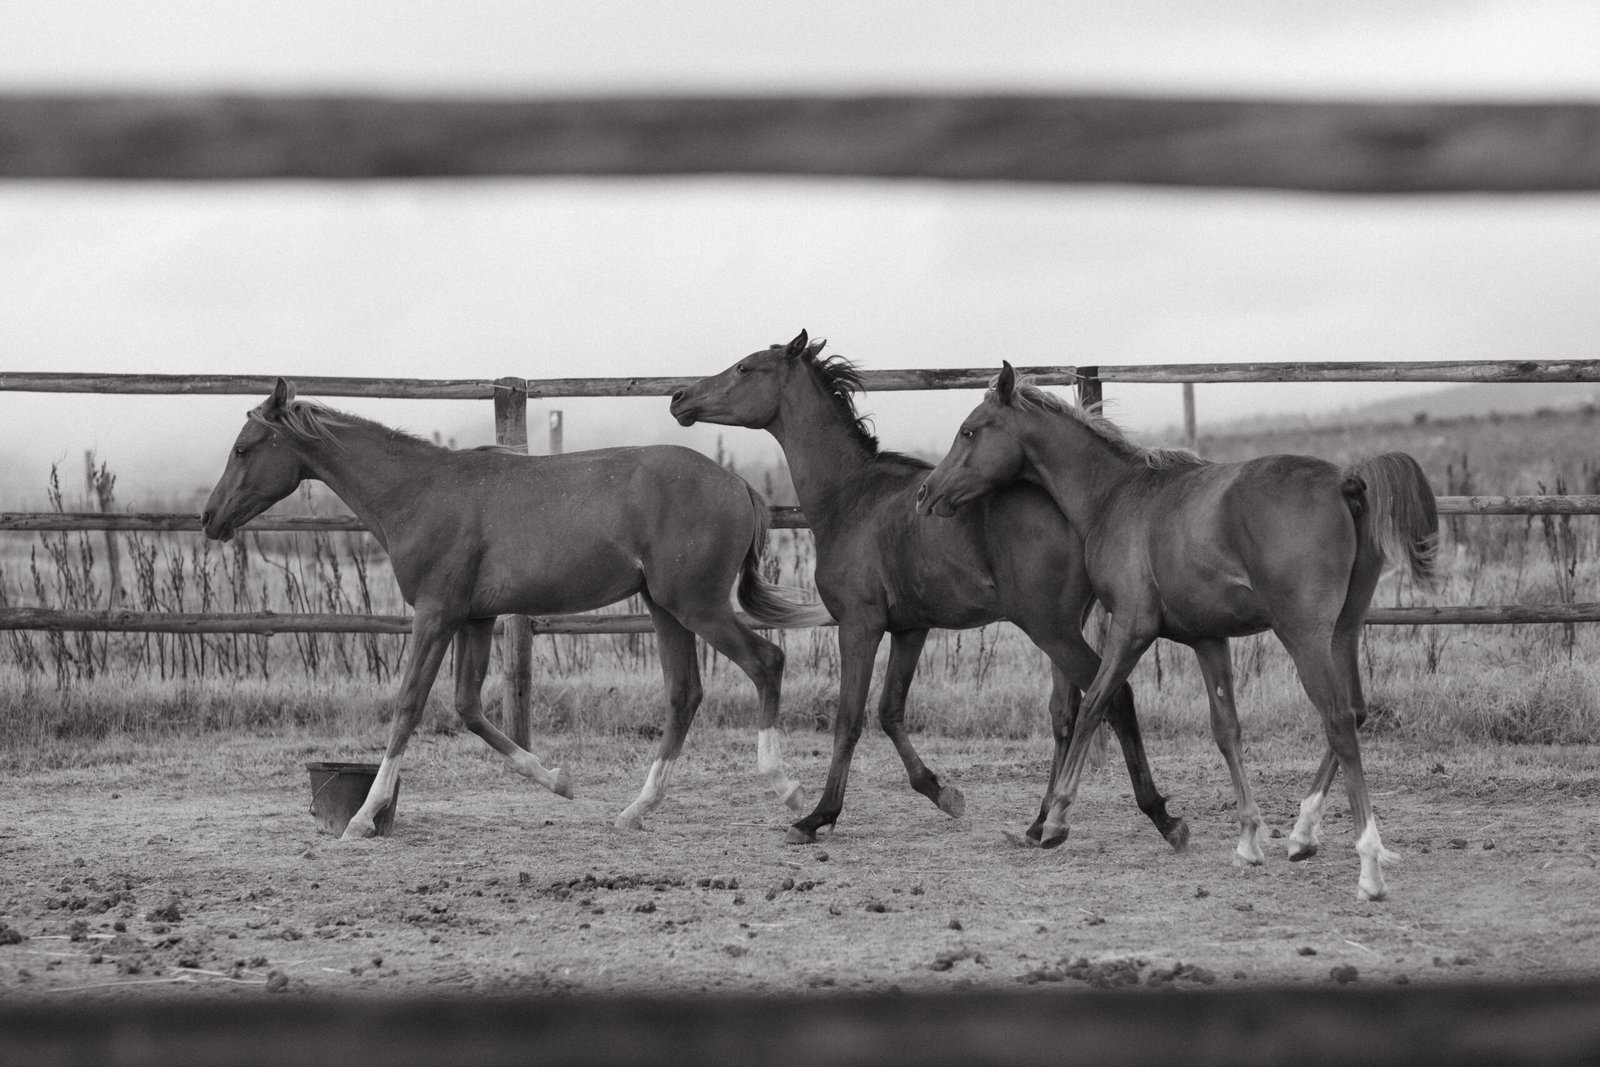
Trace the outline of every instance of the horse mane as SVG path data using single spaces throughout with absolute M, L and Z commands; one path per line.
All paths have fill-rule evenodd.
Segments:
M 827 341 L 819 340 L 808 346 L 798 357 L 815 373 L 826 394 L 844 417 L 854 439 L 872 455 L 894 458 L 901 454 L 883 452 L 868 417 L 860 414 L 855 406 L 855 395 L 864 389 L 860 367 L 853 361 L 837 354 L 819 359 L 818 354 Z M 772 348 L 781 349 L 783 345 L 773 345 Z
M 444 451 L 451 451 L 419 435 L 366 418 L 329 407 L 317 401 L 295 400 L 287 404 L 276 418 L 268 419 L 263 411 L 268 401 L 249 411 L 249 418 L 304 443 L 315 443 L 328 447 L 343 448 L 332 434 L 331 427 L 338 424 L 359 426 L 379 431 L 394 439 Z M 475 449 L 485 451 L 512 451 L 492 444 Z
M 1208 462 L 1189 449 L 1172 447 L 1141 447 L 1130 441 L 1123 430 L 1103 414 L 1101 404 L 1082 407 L 1040 387 L 1030 377 L 1018 378 L 1010 403 L 1023 409 L 1042 410 L 1075 419 L 1120 454 L 1130 459 L 1142 462 L 1150 469 L 1166 469 L 1176 467 L 1204 465 Z M 995 382 L 985 397 L 995 397 Z

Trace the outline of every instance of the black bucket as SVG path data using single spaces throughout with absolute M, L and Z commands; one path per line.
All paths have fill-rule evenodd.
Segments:
M 308 762 L 305 766 L 309 773 L 312 796 L 310 809 L 320 830 L 335 835 L 342 835 L 351 819 L 365 801 L 379 770 L 379 764 L 340 762 Z M 397 776 L 393 794 L 374 820 L 377 836 L 389 836 L 393 824 L 399 789 L 399 781 Z

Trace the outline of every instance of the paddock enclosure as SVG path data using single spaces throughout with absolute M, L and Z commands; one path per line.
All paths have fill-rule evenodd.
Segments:
M 236 736 L 153 741 L 107 738 L 62 752 L 10 753 L 0 783 L 1 915 L 0 1058 L 62 1063 L 120 1048 L 125 1061 L 222 1040 L 241 1064 L 287 1051 L 268 1038 L 240 1047 L 260 1019 L 232 1001 L 276 992 L 327 1051 L 350 1048 L 350 1032 L 411 1034 L 383 998 L 474 993 L 408 1016 L 435 1036 L 476 1028 L 485 1056 L 514 1038 L 548 1040 L 552 1061 L 652 1062 L 668 1047 L 707 1063 L 747 1062 L 757 1048 L 777 1062 L 955 1062 L 978 1050 L 997 1062 L 1128 1061 L 1179 1053 L 1192 1063 L 1368 1060 L 1583 1062 L 1598 1050 L 1600 772 L 1587 745 L 1428 746 L 1385 736 L 1364 744 L 1397 865 L 1391 902 L 1358 906 L 1345 886 L 1349 820 L 1335 804 L 1322 858 L 1290 866 L 1275 839 L 1264 869 L 1230 868 L 1227 782 L 1211 744 L 1167 737 L 1151 744 L 1160 779 L 1196 831 L 1188 852 L 1174 856 L 1143 824 L 1114 773 L 1087 779 L 1079 827 L 1058 854 L 1015 847 L 1001 831 L 1024 826 L 1044 777 L 1044 741 L 928 739 L 928 751 L 971 798 L 967 817 L 947 821 L 908 797 L 886 746 L 863 745 L 848 823 L 814 847 L 783 849 L 784 814 L 760 793 L 748 734 L 702 728 L 692 734 L 672 802 L 643 835 L 609 829 L 644 759 L 644 740 L 559 733 L 540 742 L 582 771 L 576 802 L 537 796 L 462 739 L 423 737 L 411 750 L 394 838 L 344 845 L 316 836 L 306 809 L 304 761 L 370 754 L 378 737 Z M 780 173 L 989 181 L 1137 183 L 1354 194 L 1600 192 L 1600 107 L 1586 104 L 1438 105 L 1084 97 L 779 98 L 763 100 L 442 101 L 335 98 L 0 96 L 0 179 L 221 181 L 293 178 L 356 180 L 453 175 Z M 1600 383 L 1600 360 L 1101 365 L 1064 363 L 1041 351 L 1018 370 L 1094 403 L 1115 383 L 1309 382 Z M 669 396 L 685 377 L 434 379 L 297 376 L 301 396 L 475 399 L 491 404 L 497 442 L 526 451 L 530 398 Z M 407 633 L 406 617 L 380 614 L 75 611 L 0 606 L 0 630 L 174 634 Z M 135 375 L 3 370 L 0 408 L 30 392 L 265 396 L 272 375 Z M 502 721 L 520 745 L 530 743 L 533 635 L 646 633 L 645 615 L 506 618 Z M 1382 604 L 1370 626 L 1575 625 L 1600 621 L 1600 604 L 1566 596 L 1549 604 Z M 1293 739 L 1250 736 L 1267 827 L 1286 829 L 1317 750 Z M 0 533 L 118 531 L 192 537 L 198 519 L 170 513 L 0 513 Z M 1600 494 L 1440 495 L 1444 518 L 1600 516 Z M 981 389 L 996 369 L 882 369 L 868 363 L 867 390 Z M 354 519 L 261 517 L 246 530 L 360 533 Z M 794 736 L 792 771 L 820 783 L 828 746 L 823 734 Z M 589 993 L 571 1017 L 613 1035 L 596 1045 L 550 1001 L 520 1015 L 530 993 Z M 126 1000 L 103 1015 L 50 1003 L 77 996 Z M 317 995 L 346 994 L 352 1015 L 331 1018 Z M 763 994 L 664 1006 L 660 995 Z M 1097 989 L 1182 990 L 1158 1003 Z M 799 509 L 778 507 L 775 529 L 804 529 Z M 200 995 L 206 1009 L 141 1002 Z

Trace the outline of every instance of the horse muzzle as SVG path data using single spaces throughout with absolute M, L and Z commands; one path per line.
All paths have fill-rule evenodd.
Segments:
M 685 399 L 685 390 L 680 389 L 672 394 L 669 410 L 672 416 L 681 426 L 688 427 L 694 425 L 697 420 L 691 404 Z

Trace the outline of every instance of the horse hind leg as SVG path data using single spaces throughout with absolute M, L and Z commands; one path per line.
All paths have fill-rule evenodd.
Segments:
M 1234 696 L 1229 645 L 1226 639 L 1217 638 L 1193 642 L 1193 646 L 1207 692 L 1214 738 L 1228 768 L 1234 789 L 1240 835 L 1234 854 L 1235 865 L 1260 867 L 1266 860 L 1260 843 L 1261 821 L 1259 809 L 1242 763 L 1241 735 Z
M 719 601 L 713 609 L 703 610 L 683 619 L 689 627 L 742 670 L 756 686 L 760 706 L 757 737 L 757 772 L 768 784 L 779 802 L 792 811 L 802 810 L 806 803 L 805 788 L 789 774 L 783 753 L 783 735 L 779 727 L 782 676 L 785 664 L 785 654 L 776 644 L 763 638 L 741 622 L 726 603 Z
M 573 797 L 572 776 L 562 767 L 546 768 L 537 756 L 519 746 L 487 719 L 481 704 L 481 689 L 489 667 L 495 619 L 488 618 L 469 621 L 456 638 L 457 660 L 455 704 L 458 715 L 466 727 L 508 760 L 515 771 L 565 799 Z
M 644 817 L 654 811 L 664 799 L 674 765 L 681 752 L 686 735 L 703 697 L 693 633 L 647 597 L 645 601 L 651 613 L 658 639 L 658 652 L 663 674 L 668 704 L 668 714 L 657 752 L 638 797 L 616 817 L 615 827 L 625 830 L 642 830 Z
M 1322 717 L 1331 752 L 1345 778 L 1353 825 L 1358 828 L 1356 847 L 1360 861 L 1357 900 L 1381 900 L 1388 894 L 1382 864 L 1398 859 L 1382 843 L 1367 786 L 1359 749 L 1356 709 L 1352 705 L 1343 665 L 1337 662 L 1332 642 L 1284 640 L 1295 662 L 1303 686 Z
M 879 704 L 880 726 L 893 744 L 902 761 L 913 789 L 925 796 L 950 817 L 959 817 L 964 813 L 966 804 L 963 792 L 955 786 L 941 784 L 936 774 L 928 768 L 916 751 L 904 724 L 904 714 L 907 697 L 928 633 L 926 629 L 891 633 L 891 648 Z
M 1046 788 L 1036 819 L 1025 832 L 1025 840 L 1035 843 L 1040 840 L 1057 780 L 1061 772 L 1071 742 L 1074 726 L 1081 704 L 1081 692 L 1066 676 L 1059 667 L 1052 667 L 1052 688 L 1049 701 L 1054 748 Z

